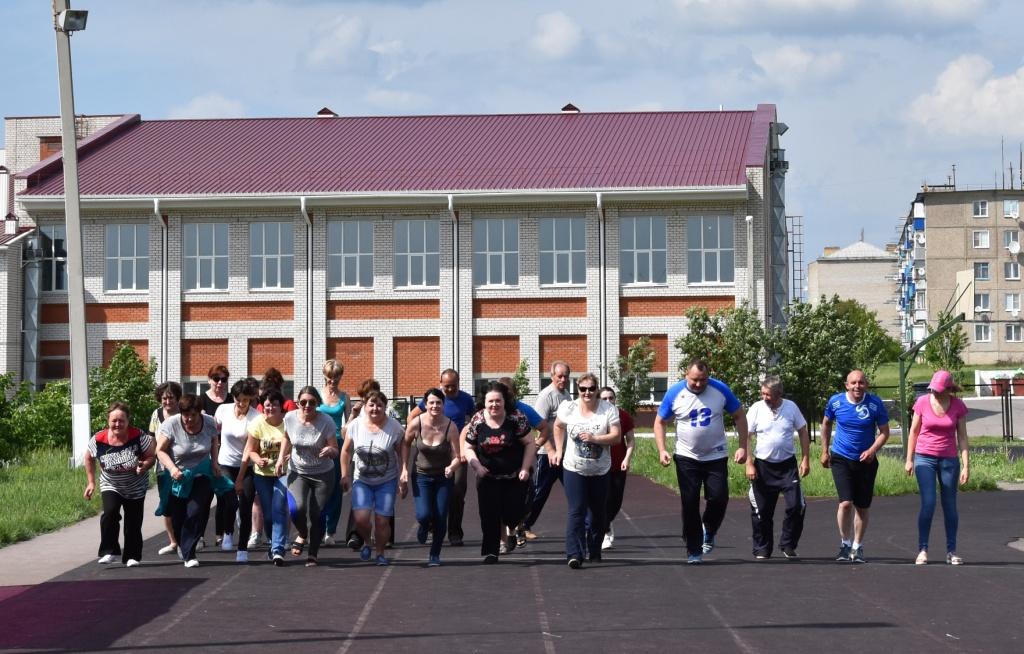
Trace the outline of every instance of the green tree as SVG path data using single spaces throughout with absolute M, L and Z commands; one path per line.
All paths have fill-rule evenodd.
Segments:
M 530 386 L 527 374 L 528 368 L 528 361 L 525 359 L 521 359 L 512 378 L 513 385 L 517 398 L 523 399 L 529 394 Z
M 33 393 L 29 382 L 23 382 L 12 390 L 13 380 L 10 375 L 2 375 L 0 381 L 0 461 L 8 461 L 16 458 L 31 450 L 43 447 L 58 447 L 71 448 L 71 419 L 70 386 L 67 381 L 50 382 L 41 392 Z
M 118 348 L 109 364 L 106 368 L 98 367 L 91 369 L 89 375 L 91 419 L 91 429 L 96 431 L 106 426 L 107 409 L 113 401 L 125 402 L 131 409 L 131 424 L 141 429 L 147 429 L 150 417 L 157 405 L 154 397 L 156 366 L 155 361 L 143 362 L 130 344 L 122 343 Z
M 686 314 L 688 325 L 687 333 L 675 341 L 675 345 L 681 352 L 680 374 L 685 374 L 686 363 L 691 359 L 699 357 L 708 362 L 711 375 L 726 382 L 745 406 L 759 399 L 760 383 L 764 375 L 772 371 L 777 338 L 777 330 L 766 328 L 757 313 L 745 305 L 710 314 L 705 308 L 692 308 Z
M 962 355 L 968 344 L 968 337 L 961 323 L 958 323 L 925 345 L 923 356 L 925 363 L 935 369 L 945 369 L 951 372 L 958 383 L 963 383 L 963 371 L 964 363 Z M 929 334 L 933 333 L 938 325 L 946 324 L 955 317 L 952 308 L 948 307 L 938 313 L 935 327 L 928 323 L 927 330 Z
M 900 344 L 886 332 L 879 322 L 877 314 L 855 300 L 839 300 L 836 304 L 837 319 L 855 324 L 858 332 L 853 345 L 854 367 L 862 369 L 870 378 L 881 363 L 895 361 L 902 350 Z
M 608 371 L 616 389 L 616 404 L 627 413 L 632 415 L 636 413 L 637 407 L 641 401 L 649 399 L 653 383 L 650 377 L 650 373 L 653 367 L 655 355 L 648 336 L 643 336 L 629 347 L 626 354 L 618 356 L 615 365 Z

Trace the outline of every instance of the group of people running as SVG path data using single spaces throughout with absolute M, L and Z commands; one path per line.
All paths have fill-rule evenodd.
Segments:
M 316 567 L 321 546 L 344 542 L 363 560 L 389 566 L 386 550 L 393 543 L 395 503 L 413 490 L 419 544 L 430 542 L 427 566 L 438 566 L 445 537 L 452 546 L 463 545 L 463 514 L 470 467 L 476 479 L 483 563 L 489 563 L 538 537 L 532 530 L 557 480 L 562 482 L 567 502 L 565 557 L 570 569 L 601 561 L 603 551 L 614 547 L 613 521 L 620 509 L 634 449 L 632 416 L 615 406 L 615 392 L 590 372 L 576 377 L 577 399 L 569 393 L 570 368 L 563 360 L 551 364 L 551 380 L 531 406 L 517 398 L 511 378 L 488 383 L 479 404 L 460 388 L 456 370 L 442 371 L 439 387 L 427 389 L 402 426 L 375 379 L 364 380 L 352 400 L 340 389 L 344 366 L 333 358 L 323 365 L 324 387 L 303 386 L 294 402 L 284 396 L 281 372 L 270 368 L 261 380 L 242 378 L 228 390 L 229 372 L 222 364 L 209 369 L 209 389 L 200 395 L 185 394 L 175 381 L 159 385 L 149 432 L 131 427 L 129 409 L 123 402 L 110 405 L 107 428 L 92 436 L 86 455 L 86 499 L 95 495 L 97 464 L 103 505 L 99 562 L 137 566 L 142 558 L 142 518 L 150 468 L 156 465 L 160 502 L 155 514 L 164 516 L 169 541 L 159 554 L 177 554 L 187 568 L 197 567 L 211 512 L 218 546 L 246 564 L 262 533 L 268 539 L 267 558 L 280 567 L 291 557 Z M 795 404 L 784 398 L 780 379 L 768 376 L 761 385 L 761 399 L 745 411 L 726 383 L 710 377 L 707 362 L 696 358 L 687 364 L 685 378 L 668 389 L 654 419 L 654 437 L 661 465 L 675 464 L 682 506 L 682 533 L 689 563 L 698 564 L 713 550 L 728 502 L 728 451 L 724 416 L 731 415 L 740 442 L 732 457 L 748 476 L 754 558 L 767 560 L 774 551 L 774 512 L 780 493 L 786 506 L 779 549 L 786 558 L 796 558 L 806 507 L 799 480 L 810 472 L 808 424 Z M 865 562 L 863 544 L 878 466 L 877 454 L 888 438 L 888 414 L 881 400 L 869 392 L 865 373 L 856 369 L 847 376 L 845 391 L 830 397 L 823 414 L 821 465 L 831 469 L 839 498 L 840 561 Z M 956 490 L 969 479 L 965 404 L 952 394 L 959 390 L 948 371 L 938 371 L 915 406 L 905 471 L 917 476 L 921 494 L 918 565 L 927 563 L 928 539 L 938 487 L 945 519 L 947 563 L 962 564 L 956 550 Z M 351 509 L 343 538 L 336 537 L 345 492 L 351 495 Z M 675 453 L 666 450 L 667 426 L 675 426 Z M 122 513 L 124 518 L 124 548 L 118 543 Z M 751 434 L 756 439 L 753 455 L 747 453 Z

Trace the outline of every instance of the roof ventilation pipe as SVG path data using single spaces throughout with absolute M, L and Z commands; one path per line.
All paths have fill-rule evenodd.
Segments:
M 561 113 L 577 113 L 575 114 L 582 113 L 580 109 L 571 103 L 568 103 L 560 109 Z

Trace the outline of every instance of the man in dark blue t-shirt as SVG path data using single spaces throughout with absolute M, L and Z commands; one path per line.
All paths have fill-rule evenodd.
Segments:
M 837 518 L 841 539 L 841 546 L 836 561 L 851 561 L 861 563 L 865 562 L 862 544 L 868 522 L 868 518 L 878 466 L 877 454 L 889 437 L 889 418 L 883 402 L 878 396 L 868 393 L 868 382 L 863 370 L 852 370 L 845 382 L 846 391 L 832 396 L 826 405 L 821 426 L 822 449 L 821 462 L 824 468 L 831 468 L 839 499 Z M 833 441 L 833 426 L 836 435 Z
M 457 427 L 460 433 L 468 419 L 475 411 L 475 403 L 472 396 L 459 388 L 459 373 L 453 369 L 446 369 L 441 373 L 440 388 L 445 396 L 444 413 Z M 450 543 L 455 546 L 463 546 L 463 533 L 462 524 L 467 486 L 467 466 L 464 464 L 458 467 L 453 476 L 453 488 L 450 498 L 448 517 L 448 533 Z M 408 416 L 409 423 L 426 410 L 425 405 L 422 401 L 411 410 Z

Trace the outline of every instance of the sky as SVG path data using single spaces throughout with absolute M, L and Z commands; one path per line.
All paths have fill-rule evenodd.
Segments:
M 1020 143 L 1024 142 L 1024 53 L 1018 38 L 1024 7 L 1018 0 L 652 0 L 626 3 L 619 0 L 542 1 L 428 0 L 84 0 L 72 6 L 90 11 L 87 29 L 72 36 L 77 114 L 138 113 L 144 118 L 308 116 L 326 105 L 341 115 L 367 115 L 550 112 L 570 102 L 585 111 L 754 109 L 758 103 L 773 103 L 789 129 L 781 141 L 791 165 L 787 180 L 787 213 L 804 216 L 805 263 L 817 257 L 827 245 L 847 246 L 861 238 L 880 246 L 892 240 L 922 182 L 945 183 L 955 164 L 958 187 L 993 187 L 1012 162 L 1017 179 Z M 0 116 L 58 114 L 55 44 L 48 0 L 0 0 L 0 41 L 6 49 L 0 85 Z

